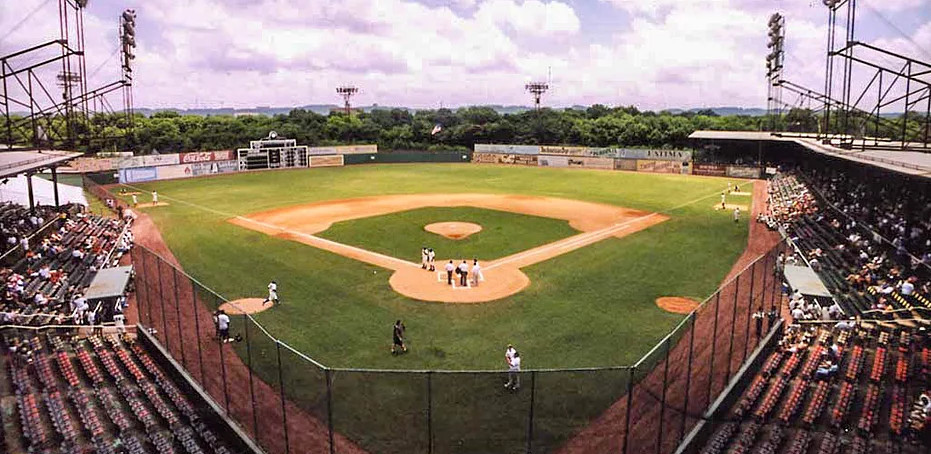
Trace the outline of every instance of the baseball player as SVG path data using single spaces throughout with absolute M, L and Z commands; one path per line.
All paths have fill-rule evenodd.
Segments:
M 215 318 L 217 325 L 219 336 L 220 341 L 224 343 L 229 342 L 230 338 L 229 334 L 229 330 L 230 318 L 223 310 L 219 310 Z
M 740 211 L 739 207 L 736 207 L 734 211 L 734 223 L 739 223 Z
M 136 194 L 132 194 L 131 199 L 132 197 L 132 203 L 135 208 L 138 204 L 138 199 Z
M 723 211 L 726 207 L 726 192 L 722 191 L 721 198 L 721 208 Z
M 427 259 L 429 267 L 429 271 L 431 272 L 435 272 L 436 271 L 435 266 L 435 252 L 432 248 L 428 248 L 428 255 Z
M 158 205 L 158 195 L 157 191 L 153 191 L 152 194 L 152 204 L 154 205 Z
M 505 389 L 518 390 L 520 387 L 520 382 L 519 378 L 521 358 L 519 352 L 514 351 L 513 355 L 508 363 L 508 381 L 505 385 Z
M 407 348 L 404 342 L 403 336 L 406 328 L 405 327 L 400 319 L 398 319 L 395 324 L 393 328 L 393 344 L 391 349 L 391 353 L 395 354 L 407 352 Z
M 421 257 L 422 269 L 426 270 L 428 267 L 427 263 L 428 261 L 428 250 L 429 249 L 424 246 L 421 250 Z
M 447 281 L 448 285 L 453 285 L 453 273 L 456 268 L 452 260 L 448 260 L 450 261 L 446 264 L 445 269 L 447 273 Z
M 273 280 L 267 285 L 268 291 L 268 296 L 263 302 L 263 307 L 267 303 L 271 302 L 274 305 L 280 305 L 280 304 L 277 292 L 277 283 Z
M 483 279 L 481 267 L 478 263 L 476 258 L 474 259 L 473 264 L 471 271 L 472 274 L 473 286 L 479 286 L 479 281 Z
M 467 260 L 463 260 L 459 267 L 460 286 L 464 287 L 468 287 L 468 281 L 469 267 L 466 261 Z

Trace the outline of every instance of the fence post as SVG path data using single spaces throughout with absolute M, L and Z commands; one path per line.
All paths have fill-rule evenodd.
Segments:
M 253 373 L 251 355 L 251 345 L 248 315 L 244 314 L 242 315 L 243 320 L 247 353 L 247 361 L 249 376 L 249 382 L 250 398 L 253 416 L 253 433 L 256 440 L 258 441 L 259 437 L 256 410 L 256 406 L 253 381 Z
M 225 343 L 225 339 L 221 339 L 218 335 L 217 338 L 219 344 L 219 348 L 221 371 L 221 376 L 223 383 L 223 389 L 225 405 L 226 413 L 228 415 L 230 414 L 229 407 L 229 398 L 225 366 L 225 360 L 223 351 Z
M 764 312 L 764 319 L 765 317 L 765 310 L 766 292 L 767 288 L 766 284 L 769 273 L 766 270 L 770 268 L 768 264 L 772 256 L 773 249 L 771 249 L 765 257 L 763 265 L 763 278 L 761 295 L 760 302 L 760 312 Z M 762 333 L 761 336 L 758 336 L 757 342 L 758 346 L 762 338 Z
M 528 423 L 527 446 L 526 454 L 531 454 L 532 452 L 533 433 L 534 423 L 534 413 L 535 391 L 535 383 L 536 371 L 531 371 L 531 379 L 530 402 Z
M 743 355 L 742 362 L 746 360 L 750 337 L 749 336 L 751 321 L 751 316 L 753 305 L 753 296 L 755 280 L 755 269 L 758 262 L 754 261 L 751 267 L 751 280 L 748 304 L 747 318 L 746 333 L 745 338 Z
M 667 337 L 665 344 L 665 353 L 663 377 L 663 385 L 661 397 L 661 404 L 659 422 L 659 429 L 657 435 L 656 453 L 660 454 L 662 450 L 662 442 L 664 427 L 664 421 L 666 405 L 666 394 L 668 386 L 669 351 L 669 338 Z
M 284 431 L 286 454 L 290 453 L 289 437 L 286 413 L 286 404 L 283 375 L 283 370 L 281 360 L 281 350 L 280 343 L 277 339 L 275 342 L 276 346 L 277 363 L 279 378 L 279 382 L 282 416 L 282 422 Z
M 163 330 L 162 332 L 166 350 L 170 352 L 170 344 L 167 329 L 166 311 L 164 305 L 164 300 L 161 270 L 161 264 L 162 260 L 156 255 L 156 260 L 158 279 L 158 286 L 159 290 L 158 294 L 161 305 L 161 316 L 163 323 Z
M 731 366 L 733 354 L 734 334 L 736 330 L 737 301 L 739 292 L 741 274 L 738 274 L 735 283 L 734 296 L 732 304 L 733 308 L 732 315 L 731 331 L 726 372 L 725 385 L 726 385 L 730 378 L 731 372 Z
M 148 295 L 149 288 L 147 272 L 147 267 L 145 263 L 145 255 L 147 252 L 144 247 L 137 247 L 133 253 L 139 251 L 140 255 L 139 260 L 141 272 L 137 272 L 137 284 L 136 288 L 137 300 L 139 308 L 139 313 L 140 321 L 143 321 L 143 315 L 145 315 L 145 321 L 148 326 L 147 328 L 152 328 L 151 323 L 150 307 Z M 144 286 L 145 298 L 145 309 L 143 312 L 142 296 Z
M 687 365 L 687 371 L 685 388 L 684 407 L 682 414 L 679 441 L 680 444 L 684 438 L 685 430 L 687 422 L 687 414 L 689 413 L 690 395 L 690 384 L 692 372 L 693 360 L 693 355 L 695 332 L 696 328 L 697 312 L 693 311 L 690 316 L 691 320 L 691 324 L 689 346 Z
M 434 440 L 432 422 L 432 371 L 428 371 L 426 374 L 427 388 L 427 417 L 428 453 L 433 453 L 433 441 Z
M 326 390 L 327 406 L 327 414 L 328 436 L 330 452 L 331 454 L 335 454 L 332 408 L 332 383 L 331 370 L 328 368 L 324 369 L 327 388 Z
M 201 385 L 206 389 L 204 368 L 202 350 L 199 325 L 199 321 L 196 286 L 193 280 L 189 279 L 191 285 L 192 297 L 192 305 L 194 316 L 196 336 L 195 337 L 197 346 L 200 369 L 201 381 Z
M 719 302 L 720 302 L 720 290 L 716 293 L 715 302 L 715 315 L 713 319 L 713 336 L 711 348 L 708 389 L 708 398 L 707 400 L 709 404 L 712 402 L 712 398 L 714 381 L 714 368 L 716 352 L 716 343 L 718 328 Z
M 627 389 L 627 404 L 625 420 L 625 428 L 623 440 L 623 446 L 622 453 L 627 454 L 628 452 L 628 447 L 630 427 L 630 420 L 632 408 L 632 398 L 636 366 L 631 366 L 629 369 L 629 377 Z
M 177 278 L 178 270 L 173 268 L 173 277 L 174 297 L 176 309 L 178 330 L 181 356 L 181 360 L 186 370 L 188 368 L 184 348 L 184 341 L 182 329 L 181 316 L 178 294 L 178 287 Z

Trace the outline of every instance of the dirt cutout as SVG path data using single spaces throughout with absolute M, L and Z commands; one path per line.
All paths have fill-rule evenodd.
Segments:
M 135 208 L 148 208 L 157 207 L 167 206 L 171 205 L 167 202 L 161 202 L 155 203 L 149 202 L 145 202 L 143 203 L 139 203 L 135 205 Z
M 656 299 L 656 303 L 659 308 L 671 313 L 684 314 L 690 314 L 700 303 L 692 299 L 681 297 L 661 297 Z
M 457 222 L 441 222 L 429 224 L 424 226 L 424 230 L 428 232 L 437 234 L 452 240 L 459 240 L 464 239 L 482 230 L 482 226 L 478 224 L 467 222 Z
M 395 291 L 411 298 L 423 301 L 454 303 L 475 303 L 493 301 L 518 293 L 529 285 L 530 280 L 520 269 L 592 244 L 610 237 L 623 237 L 667 220 L 667 216 L 610 205 L 547 197 L 493 194 L 412 194 L 382 196 L 330 201 L 294 206 L 232 218 L 229 222 L 259 232 L 299 242 L 394 271 L 388 282 Z M 336 222 L 380 215 L 423 207 L 452 207 L 465 206 L 511 212 L 566 220 L 574 228 L 582 233 L 489 262 L 480 261 L 482 280 L 473 281 L 471 257 L 454 258 L 437 256 L 437 272 L 423 271 L 420 264 L 314 236 Z M 465 258 L 471 274 L 464 286 L 457 275 L 447 276 L 444 268 L 450 259 L 458 267 Z
M 274 307 L 274 303 L 263 304 L 263 298 L 243 298 L 224 303 L 218 307 L 226 313 L 231 315 L 254 314 Z

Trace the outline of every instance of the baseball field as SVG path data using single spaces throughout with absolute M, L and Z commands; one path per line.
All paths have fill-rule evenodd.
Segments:
M 253 315 L 274 336 L 328 366 L 377 369 L 504 370 L 503 348 L 510 342 L 520 350 L 524 369 L 596 367 L 633 364 L 685 317 L 657 306 L 659 297 L 682 297 L 701 301 L 716 289 L 747 246 L 750 188 L 728 196 L 727 204 L 742 207 L 738 223 L 731 212 L 714 209 L 730 180 L 720 178 L 605 171 L 454 164 L 396 164 L 262 172 L 137 184 L 140 201 L 149 201 L 148 191 L 157 190 L 163 205 L 139 209 L 151 217 L 183 269 L 227 299 L 265 298 L 268 281 L 277 280 L 281 304 Z M 338 430 L 372 452 L 405 452 L 407 445 L 383 445 L 391 436 L 392 420 L 363 415 L 368 393 L 394 393 L 401 402 L 407 391 L 357 382 L 358 397 L 348 397 Z M 617 399 L 619 389 L 594 389 L 579 402 L 578 420 L 554 422 L 549 434 L 554 447 Z M 435 249 L 439 271 L 449 261 L 480 260 L 485 280 L 454 288 L 446 283 L 445 273 L 420 269 L 422 245 Z M 443 222 L 470 223 L 482 229 L 463 237 L 431 233 L 423 227 Z M 392 325 L 398 318 L 404 321 L 409 353 L 390 355 Z M 483 405 L 480 396 L 458 397 L 463 424 Z

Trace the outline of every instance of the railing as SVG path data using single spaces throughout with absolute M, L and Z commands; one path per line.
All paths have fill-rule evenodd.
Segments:
M 211 313 L 228 301 L 150 250 L 137 245 L 132 254 L 140 322 L 239 426 L 269 453 L 396 452 L 400 453 L 467 452 L 561 452 L 672 453 L 775 323 L 779 313 L 781 280 L 776 269 L 776 258 L 786 245 L 780 243 L 728 281 L 633 366 L 563 369 L 527 370 L 520 373 L 521 389 L 515 392 L 505 391 L 506 371 L 426 371 L 331 368 L 288 346 L 248 315 L 231 315 L 231 334 L 241 336 L 241 342 L 223 343 L 218 338 Z M 752 317 L 759 312 L 770 314 L 766 319 Z

